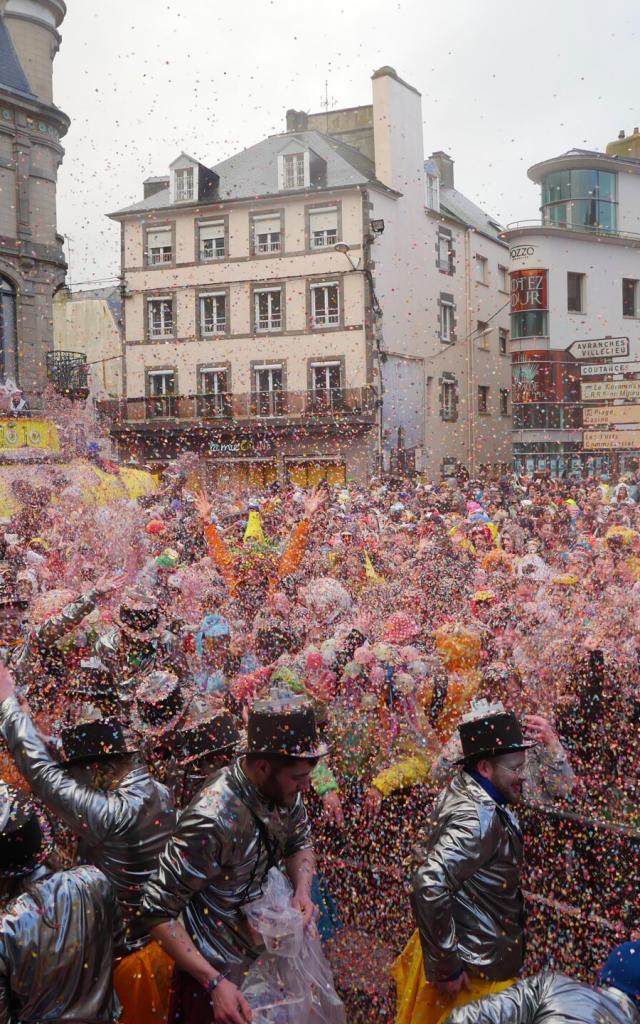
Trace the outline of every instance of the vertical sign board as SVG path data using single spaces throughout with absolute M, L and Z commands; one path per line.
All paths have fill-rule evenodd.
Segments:
M 546 311 L 548 307 L 548 272 L 544 269 L 527 269 L 511 271 L 511 313 L 534 311 Z

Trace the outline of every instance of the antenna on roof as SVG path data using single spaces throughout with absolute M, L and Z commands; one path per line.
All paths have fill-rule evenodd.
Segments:
M 323 99 L 322 97 L 320 102 L 325 111 L 326 124 L 325 129 L 326 133 L 328 134 L 329 123 L 328 118 L 329 111 L 331 107 L 335 106 L 336 100 L 332 98 L 330 101 L 329 97 L 328 80 L 325 80 L 325 94 Z

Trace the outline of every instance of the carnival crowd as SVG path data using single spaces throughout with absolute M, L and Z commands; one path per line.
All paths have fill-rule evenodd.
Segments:
M 416 838 L 415 862 L 394 864 L 412 890 L 405 909 L 417 929 L 393 965 L 399 1024 L 512 1024 L 548 1020 L 640 1024 L 640 946 L 634 921 L 592 985 L 549 971 L 523 978 L 526 925 L 521 884 L 523 837 L 515 806 L 527 800 L 635 828 L 640 824 L 637 758 L 640 734 L 640 488 L 636 480 L 452 477 L 442 483 L 373 479 L 368 486 L 271 486 L 259 494 L 203 487 L 198 460 L 182 460 L 168 470 L 158 491 L 139 500 L 96 508 L 68 485 L 56 493 L 23 483 L 21 505 L 0 536 L 0 1024 L 35 1022 L 225 1024 L 337 1024 L 345 1019 L 319 941 L 340 927 L 340 908 L 349 897 L 348 869 L 333 893 L 323 879 L 324 840 L 355 823 L 373 837 L 387 800 L 421 785 L 435 794 L 427 834 Z M 295 910 L 306 938 L 291 955 L 306 994 L 291 997 L 282 936 L 266 942 L 266 916 L 250 912 L 272 896 L 280 871 L 289 881 L 283 918 Z M 383 889 L 368 912 L 373 932 L 389 910 Z M 393 828 L 411 830 L 411 821 L 396 820 Z

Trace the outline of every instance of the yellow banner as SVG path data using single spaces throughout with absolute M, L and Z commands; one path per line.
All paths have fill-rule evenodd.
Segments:
M 17 419 L 0 418 L 0 451 L 7 451 L 28 448 L 58 452 L 60 448 L 60 442 L 57 427 L 51 421 L 26 417 Z

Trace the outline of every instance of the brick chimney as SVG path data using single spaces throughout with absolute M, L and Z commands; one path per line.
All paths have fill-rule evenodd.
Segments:
M 392 67 L 384 66 L 372 74 L 374 140 L 375 144 L 375 168 L 378 179 L 411 200 L 416 207 L 424 201 L 424 159 L 421 95 L 414 87 L 403 81 Z
M 437 151 L 432 154 L 430 159 L 434 161 L 438 167 L 441 186 L 447 188 L 454 188 L 454 162 L 452 158 L 443 151 Z
M 150 177 L 143 182 L 143 195 L 144 199 L 148 198 L 164 190 L 169 187 L 170 180 L 169 177 Z
M 287 132 L 293 132 L 306 130 L 308 127 L 308 115 L 303 111 L 298 111 L 293 109 L 289 109 L 286 114 L 286 124 Z

